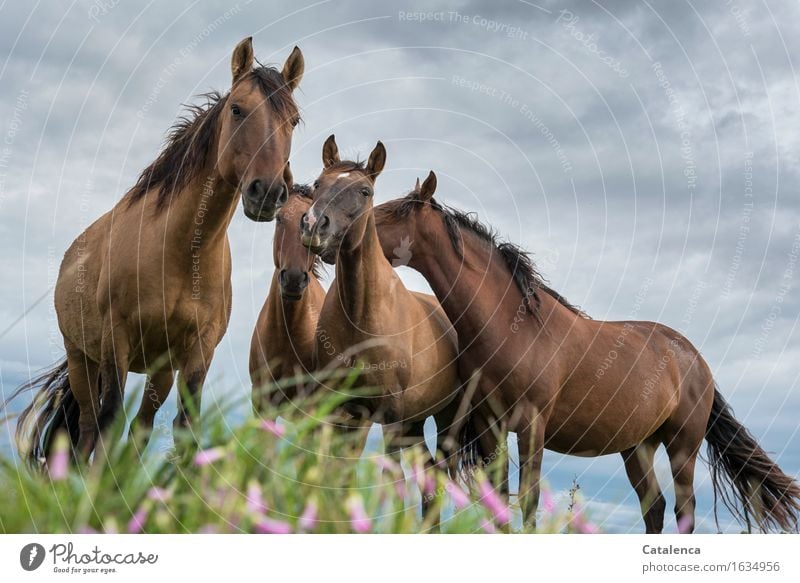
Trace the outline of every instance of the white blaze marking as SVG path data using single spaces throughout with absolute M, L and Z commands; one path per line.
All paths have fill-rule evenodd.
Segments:
M 337 179 L 341 178 L 345 178 L 349 176 L 351 174 L 348 172 L 342 172 L 344 173 L 340 173 L 337 177 Z

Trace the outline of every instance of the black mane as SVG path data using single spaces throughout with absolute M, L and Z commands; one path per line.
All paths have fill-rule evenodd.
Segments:
M 500 239 L 496 231 L 479 221 L 475 213 L 462 211 L 441 204 L 433 197 L 426 203 L 416 198 L 416 193 L 412 192 L 400 201 L 393 209 L 393 214 L 399 218 L 407 217 L 417 205 L 428 204 L 441 214 L 451 243 L 458 256 L 463 259 L 463 252 L 461 230 L 467 230 L 494 248 L 502 257 L 523 297 L 523 300 L 528 311 L 537 317 L 540 305 L 539 290 L 545 292 L 569 310 L 584 318 L 588 317 L 580 308 L 574 305 L 548 285 L 536 268 L 528 252 L 514 244 Z
M 156 208 L 162 210 L 174 194 L 186 188 L 189 184 L 206 165 L 216 136 L 216 129 L 220 114 L 225 106 L 228 96 L 214 91 L 201 95 L 206 101 L 202 104 L 187 104 L 185 113 L 174 124 L 168 132 L 163 149 L 155 160 L 141 172 L 136 182 L 126 195 L 130 204 L 144 197 L 148 191 L 154 190 L 157 195 Z M 258 65 L 241 82 L 248 78 L 257 85 L 277 114 L 286 120 L 294 119 L 299 116 L 297 107 L 281 73 L 274 68 Z

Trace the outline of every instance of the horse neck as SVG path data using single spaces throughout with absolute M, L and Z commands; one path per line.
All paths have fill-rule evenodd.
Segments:
M 489 319 L 511 324 L 523 308 L 523 297 L 503 259 L 493 245 L 466 231 L 462 231 L 463 259 L 454 250 L 443 225 L 440 230 L 421 233 L 420 244 L 416 244 L 409 266 L 423 274 L 430 285 L 446 314 L 461 337 L 471 338 L 488 333 L 487 324 Z M 534 318 L 529 318 L 533 326 L 540 326 Z
M 168 214 L 170 235 L 178 245 L 184 245 L 187 241 L 193 254 L 200 250 L 218 244 L 224 240 L 238 201 L 236 194 L 237 188 L 225 182 L 220 175 L 216 167 L 216 143 L 208 155 L 209 163 L 192 179 L 184 190 L 175 194 L 169 204 L 170 208 L 164 212 Z
M 275 330 L 270 330 L 269 337 L 274 346 L 284 346 L 291 351 L 293 344 L 289 341 L 306 329 L 313 330 L 319 315 L 318 311 L 320 307 L 313 304 L 315 293 L 320 287 L 320 283 L 313 274 L 309 272 L 309 283 L 300 300 L 294 301 L 284 300 L 280 292 L 279 279 L 279 273 L 277 268 L 273 274 L 268 297 L 268 308 L 270 316 L 270 320 L 273 324 Z
M 384 295 L 381 290 L 391 279 L 387 273 L 393 270 L 385 258 L 378 237 L 373 210 L 358 220 L 366 222 L 362 237 L 356 241 L 352 240 L 352 236 L 358 229 L 351 228 L 343 240 L 336 260 L 336 285 L 340 300 L 349 317 L 358 323 L 374 308 L 375 302 Z

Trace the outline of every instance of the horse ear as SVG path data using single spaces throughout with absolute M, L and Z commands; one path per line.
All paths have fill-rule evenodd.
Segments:
M 386 151 L 382 142 L 378 141 L 369 158 L 366 169 L 367 174 L 374 182 L 385 166 L 386 158 Z
M 428 201 L 432 198 L 437 186 L 437 178 L 434 172 L 430 171 L 428 176 L 419 189 L 418 199 L 422 201 Z
M 285 183 L 288 191 L 291 191 L 294 185 L 293 174 L 290 167 L 290 163 L 288 160 L 284 168 L 283 177 Z
M 233 52 L 231 64 L 232 79 L 232 83 L 234 83 L 251 70 L 254 62 L 254 55 L 252 41 L 252 37 L 247 37 L 240 42 L 236 47 Z
M 322 155 L 322 159 L 324 168 L 327 168 L 335 164 L 340 162 L 338 147 L 335 141 L 335 135 L 332 134 L 328 137 L 323 146 Z
M 415 185 L 414 190 L 415 195 L 418 195 L 420 191 L 420 182 L 419 177 L 417 177 Z
M 285 63 L 282 71 L 282 75 L 290 91 L 294 91 L 299 84 L 303 76 L 304 70 L 304 58 L 299 48 L 295 46 Z

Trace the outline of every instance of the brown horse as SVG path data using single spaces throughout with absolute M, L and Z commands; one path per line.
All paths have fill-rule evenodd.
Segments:
M 694 525 L 693 471 L 702 440 L 707 439 L 714 490 L 749 529 L 753 520 L 761 528 L 797 529 L 800 494 L 799 485 L 781 471 L 737 420 L 716 387 L 709 366 L 685 337 L 666 326 L 646 321 L 608 322 L 591 320 L 543 282 L 526 254 L 513 244 L 498 242 L 494 234 L 472 216 L 443 206 L 432 198 L 437 184 L 432 171 L 423 185 L 404 198 L 378 206 L 375 216 L 387 251 L 404 239 L 411 241 L 410 266 L 424 274 L 459 334 L 459 369 L 463 379 L 477 378 L 471 429 L 483 456 L 498 443 L 494 429 L 498 424 L 518 434 L 520 459 L 520 499 L 526 521 L 535 524 L 543 448 L 584 457 L 621 452 L 628 477 L 640 500 L 647 532 L 662 532 L 665 504 L 653 468 L 654 449 L 664 443 L 669 457 L 676 491 L 675 512 L 681 532 L 692 532 Z
M 264 396 L 262 390 L 266 384 L 313 371 L 313 356 L 316 343 L 316 330 L 317 322 L 325 297 L 325 292 L 318 279 L 320 266 L 319 258 L 302 245 L 300 233 L 300 219 L 312 205 L 311 188 L 304 186 L 294 186 L 291 192 L 288 201 L 277 213 L 273 247 L 274 270 L 268 295 L 257 321 L 251 342 L 249 367 L 253 388 L 253 405 L 257 412 L 261 407 Z M 292 394 L 282 393 L 278 396 L 291 398 Z
M 20 416 L 16 437 L 21 452 L 36 461 L 46 455 L 55 430 L 67 429 L 77 450 L 86 458 L 94 449 L 98 437 L 119 411 L 128 372 L 147 373 L 149 377 L 138 418 L 147 427 L 172 387 L 174 371 L 180 371 L 180 421 L 187 423 L 187 413 L 198 412 L 200 392 L 215 349 L 227 329 L 231 306 L 231 261 L 227 231 L 240 195 L 246 216 L 256 221 L 270 221 L 289 195 L 283 178 L 290 152 L 293 129 L 300 117 L 292 95 L 302 76 L 304 64 L 301 52 L 295 47 L 281 71 L 255 64 L 251 37 L 236 46 L 232 56 L 232 86 L 228 95 L 209 94 L 207 107 L 194 107 L 171 131 L 166 145 L 156 160 L 142 172 L 133 188 L 106 214 L 89 226 L 66 251 L 55 289 L 55 304 L 67 358 L 28 386 L 41 387 L 30 406 Z
M 431 415 L 436 419 L 441 446 L 445 440 L 458 394 L 456 359 L 457 336 L 434 296 L 408 291 L 383 253 L 373 214 L 374 185 L 385 164 L 385 148 L 379 141 L 366 164 L 340 160 L 334 136 L 330 136 L 323 147 L 323 170 L 314 186 L 314 203 L 301 220 L 303 243 L 325 261 L 336 265 L 336 277 L 325 299 L 317 327 L 316 362 L 321 367 L 339 366 L 359 368 L 359 386 L 379 389 L 380 395 L 358 399 L 349 403 L 349 412 L 383 424 L 388 446 L 391 451 L 402 445 L 400 438 L 422 440 L 424 420 Z

